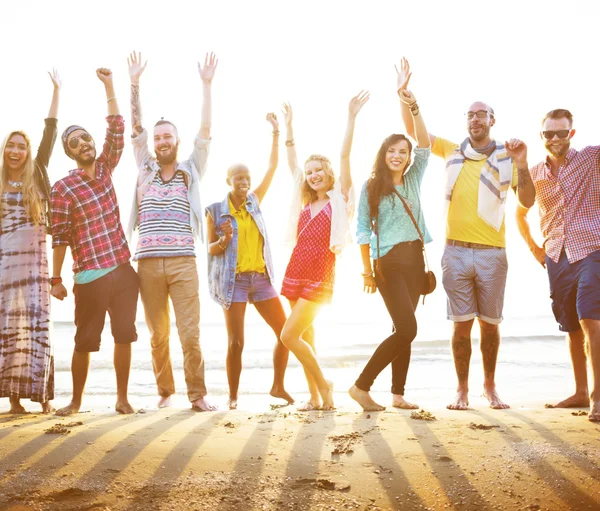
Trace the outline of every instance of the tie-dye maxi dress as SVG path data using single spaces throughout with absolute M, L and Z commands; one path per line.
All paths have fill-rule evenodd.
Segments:
M 2 193 L 1 202 L 2 217 L 0 224 L 0 397 L 29 398 L 33 401 L 42 403 L 54 399 L 54 367 L 53 350 L 49 334 L 50 291 L 46 245 L 46 224 L 35 225 L 27 214 L 24 206 L 22 193 Z

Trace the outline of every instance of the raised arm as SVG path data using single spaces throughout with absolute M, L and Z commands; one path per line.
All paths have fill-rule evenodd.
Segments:
M 286 150 L 288 165 L 292 173 L 298 166 L 297 155 L 295 145 L 292 121 L 293 123 L 293 113 L 291 105 L 288 103 L 283 103 L 282 110 L 284 117 L 286 129 Z
M 100 68 L 96 70 L 97 76 L 103 84 L 105 88 L 107 103 L 108 107 L 107 108 L 109 116 L 115 116 L 120 115 L 120 113 L 114 88 L 112 70 L 105 68 Z
M 131 87 L 130 108 L 131 106 L 131 120 L 134 137 L 138 136 L 143 130 L 142 123 L 142 113 L 139 92 L 139 80 L 145 69 L 147 64 L 147 60 L 142 66 L 142 57 L 141 52 L 136 53 L 134 50 L 128 58 L 128 65 Z
M 397 65 L 395 67 L 397 75 L 397 92 L 400 99 L 401 114 L 405 129 L 408 135 L 415 140 L 417 140 L 419 147 L 429 147 L 429 144 L 422 146 L 418 138 L 416 119 L 415 117 L 420 117 L 420 115 L 414 116 L 411 110 L 410 105 L 403 100 L 403 91 L 406 91 L 412 74 L 410 70 L 410 66 L 406 58 L 403 57 L 400 63 L 400 69 Z M 427 133 L 430 144 L 434 142 L 435 136 L 431 134 Z
M 419 107 L 416 98 L 412 92 L 402 88 L 398 93 L 402 103 L 407 106 L 412 118 L 414 137 L 416 139 L 418 148 L 428 148 L 430 145 L 430 141 L 423 117 L 420 113 Z
M 57 119 L 61 85 L 61 81 L 57 71 L 53 69 L 53 73 L 48 73 L 53 84 L 53 94 L 43 134 L 35 160 L 38 166 L 38 172 L 40 172 L 49 198 L 50 189 L 51 189 L 47 173 L 47 169 L 57 135 Z
M 54 68 L 52 73 L 48 73 L 50 77 L 53 84 L 53 94 L 48 114 L 48 118 L 57 118 L 58 114 L 59 101 L 60 97 L 61 81 L 58 72 Z
M 544 248 L 539 246 L 532 237 L 527 215 L 530 209 L 517 204 L 516 217 L 516 222 L 520 233 L 536 260 L 545 268 L 545 252 Z
M 212 82 L 218 64 L 218 60 L 215 54 L 211 52 L 206 54 L 203 67 L 198 61 L 198 70 L 202 81 L 203 91 L 203 99 L 201 117 L 201 126 L 197 137 L 204 140 L 208 140 L 210 137 L 212 117 L 212 99 L 211 90 Z
M 264 176 L 262 181 L 254 191 L 260 204 L 270 186 L 278 165 L 279 141 L 279 124 L 275 114 L 273 113 L 268 113 L 266 119 L 272 127 L 272 141 L 271 150 L 268 169 Z
M 369 92 L 364 90 L 352 98 L 349 104 L 347 125 L 340 155 L 340 181 L 342 192 L 346 197 L 352 185 L 351 169 L 350 162 L 350 155 L 352 146 L 355 124 L 356 117 L 364 105 L 368 100 L 370 96 Z
M 518 182 L 517 187 L 512 187 L 517 195 L 520 205 L 526 208 L 532 207 L 535 201 L 535 188 L 529 172 L 527 160 L 527 147 L 525 143 L 518 139 L 512 139 L 505 144 L 508 156 L 510 156 L 517 168 L 518 174 Z

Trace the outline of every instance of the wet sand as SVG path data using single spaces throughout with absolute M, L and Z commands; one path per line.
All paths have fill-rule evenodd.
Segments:
M 13 511 L 36 510 L 286 510 L 471 509 L 526 510 L 600 509 L 600 428 L 575 410 L 543 409 L 543 405 L 499 411 L 481 406 L 462 412 L 426 407 L 436 420 L 411 419 L 411 411 L 391 409 L 376 413 L 361 413 L 349 401 L 334 412 L 297 412 L 294 406 L 270 409 L 267 403 L 265 412 L 229 411 L 198 413 L 185 409 L 148 410 L 126 417 L 99 409 L 64 418 L 31 414 L 20 416 L 0 415 L 0 509 Z

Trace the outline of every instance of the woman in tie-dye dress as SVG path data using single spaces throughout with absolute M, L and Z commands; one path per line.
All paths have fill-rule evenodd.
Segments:
M 50 185 L 47 173 L 47 167 L 57 134 L 57 114 L 61 82 L 55 70 L 50 76 L 54 87 L 52 102 L 37 155 L 34 160 L 32 156 L 30 140 L 23 131 L 13 131 L 7 136 L 2 147 L 2 158 L 0 162 L 0 398 L 9 397 L 12 413 L 26 413 L 19 400 L 26 399 L 41 403 L 43 413 L 52 412 L 51 401 L 54 397 L 54 365 L 52 345 L 49 336 L 50 288 L 48 278 L 48 266 L 46 242 Z
M 290 221 L 286 238 L 294 247 L 283 281 L 281 294 L 290 300 L 291 312 L 282 331 L 281 340 L 295 355 L 303 366 L 311 398 L 298 410 L 334 409 L 333 394 L 333 384 L 325 378 L 315 355 L 313 322 L 322 304 L 331 302 L 334 280 L 336 255 L 350 240 L 349 225 L 354 209 L 354 203 L 350 165 L 350 156 L 356 116 L 369 97 L 368 93 L 362 92 L 350 100 L 346 132 L 340 156 L 340 178 L 336 180 L 329 160 L 324 156 L 312 155 L 305 161 L 304 170 L 298 167 L 293 135 L 291 106 L 284 105 L 287 136 L 286 144 L 288 163 L 292 171 L 294 180 L 294 194 L 292 199 Z

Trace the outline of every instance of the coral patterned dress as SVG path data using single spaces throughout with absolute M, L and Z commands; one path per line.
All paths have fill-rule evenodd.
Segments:
M 335 274 L 335 255 L 330 249 L 330 240 L 332 209 L 329 201 L 313 218 L 310 206 L 308 203 L 301 213 L 298 223 L 298 232 L 297 241 L 286 270 L 283 281 L 281 294 L 292 301 L 300 298 L 319 303 L 331 303 Z

